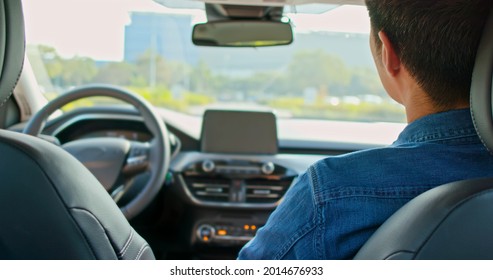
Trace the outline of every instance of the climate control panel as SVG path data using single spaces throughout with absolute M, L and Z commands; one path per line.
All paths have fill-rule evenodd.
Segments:
M 250 224 L 237 224 L 233 225 L 229 224 L 200 224 L 197 228 L 196 233 L 196 237 L 199 242 L 204 243 L 216 244 L 231 245 L 240 245 L 244 244 L 250 240 L 254 237 L 260 225 Z
M 220 162 L 218 163 L 211 160 L 204 160 L 200 165 L 201 171 L 205 173 L 213 173 L 227 175 L 235 175 L 239 176 L 244 175 L 270 175 L 274 173 L 276 166 L 271 162 L 262 162 L 258 163 L 252 162 L 235 162 L 237 163 Z

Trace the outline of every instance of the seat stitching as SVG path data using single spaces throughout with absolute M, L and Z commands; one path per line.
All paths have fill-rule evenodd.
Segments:
M 104 227 L 101 224 L 97 218 L 89 211 L 85 209 L 81 208 L 67 208 L 70 210 L 80 211 L 88 213 L 89 217 L 90 217 L 98 223 L 101 228 L 105 231 Z M 95 258 L 96 260 L 97 258 L 97 257 L 95 253 L 96 252 L 95 248 L 94 248 L 85 232 L 81 228 L 81 232 L 88 245 L 91 249 Z M 74 218 L 76 218 L 72 216 L 73 215 L 70 215 Z M 77 224 L 78 226 L 78 222 L 76 222 Z M 106 235 L 106 232 L 105 233 Z
M 18 74 L 15 82 L 10 92 L 7 97 L 5 97 L 2 101 L 0 105 L 0 107 L 4 107 L 3 106 L 12 95 L 14 92 L 16 86 L 20 79 L 22 73 L 25 57 L 24 55 L 21 60 L 22 60 L 22 65 L 20 70 Z M 25 41 L 24 39 L 24 44 L 23 48 L 25 49 Z
M 482 136 L 479 132 L 479 130 L 477 134 L 479 138 L 483 145 L 490 154 L 492 154 L 492 152 L 490 151 L 488 146 Z M 471 113 L 473 124 L 477 129 L 479 126 L 476 120 L 475 115 L 474 113 Z
M 148 244 L 143 244 L 136 257 L 134 260 L 139 260 L 147 248 L 149 248 Z
M 132 229 L 130 235 L 128 238 L 122 249 L 120 251 L 118 256 L 121 258 L 125 255 L 127 251 L 130 246 L 131 241 L 133 240 L 134 232 Z

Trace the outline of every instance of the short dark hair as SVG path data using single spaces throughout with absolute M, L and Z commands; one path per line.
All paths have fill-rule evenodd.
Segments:
M 377 35 L 379 31 L 384 31 L 393 45 L 398 56 L 403 64 L 438 108 L 446 109 L 452 106 L 469 101 L 469 94 L 473 67 L 478 46 L 485 23 L 492 6 L 493 0 L 366 0 L 373 32 L 373 38 L 380 48 L 381 43 Z

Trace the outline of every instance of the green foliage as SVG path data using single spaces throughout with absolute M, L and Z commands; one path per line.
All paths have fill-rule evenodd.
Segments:
M 64 59 L 59 56 L 54 48 L 47 46 L 38 46 L 38 50 L 41 57 L 45 64 L 47 72 L 52 80 L 54 85 L 64 87 L 77 86 L 92 82 L 94 77 L 98 74 L 98 70 L 95 63 L 92 59 L 83 57 L 76 57 L 69 59 Z
M 351 74 L 343 61 L 339 58 L 326 53 L 322 50 L 317 50 L 313 51 L 302 51 L 295 54 L 288 67 L 287 75 L 288 80 L 292 81 L 292 89 L 299 91 L 309 87 L 319 88 L 327 88 L 330 86 L 347 86 L 349 83 L 351 78 Z
M 184 83 L 184 82 L 191 73 L 190 66 L 176 61 L 168 61 L 161 56 L 150 51 L 148 51 L 139 56 L 136 62 L 135 66 L 141 80 L 145 81 L 146 85 L 153 87 L 155 86 L 160 87 L 169 87 L 176 84 Z
M 188 93 L 185 93 L 184 98 L 183 97 L 185 104 L 186 104 L 190 106 L 204 106 L 212 103 L 215 102 L 215 99 L 211 97 L 201 94 L 194 93 L 190 92 L 186 92 Z
M 94 82 L 111 84 L 123 86 L 128 86 L 133 85 L 137 75 L 137 70 L 135 66 L 126 62 L 111 62 L 102 66 L 93 80 Z
M 267 103 L 268 106 L 277 109 L 287 110 L 291 112 L 293 117 L 302 118 L 313 118 L 318 119 L 322 118 L 334 120 L 356 121 L 373 122 L 404 122 L 406 121 L 402 106 L 391 103 L 385 103 L 377 104 L 366 102 L 358 104 L 341 104 L 335 105 L 318 102 L 314 104 L 306 104 L 302 98 L 281 98 Z
M 159 87 L 152 88 L 146 87 L 129 87 L 128 89 L 142 96 L 148 101 L 154 105 L 158 107 L 164 107 L 180 111 L 185 111 L 187 107 L 187 104 L 181 100 L 173 99 L 172 94 L 167 87 Z
M 89 58 L 77 57 L 68 60 L 63 60 L 62 64 L 63 70 L 60 75 L 65 85 L 78 86 L 91 82 L 98 72 L 98 70 L 93 60 Z
M 113 98 L 107 97 L 91 97 L 89 98 L 84 98 L 70 103 L 62 107 L 63 112 L 64 111 L 69 111 L 75 108 L 83 107 L 87 107 L 94 106 L 95 104 L 108 106 L 118 104 L 125 104 L 124 102 Z
M 190 74 L 190 89 L 193 91 L 211 93 L 212 89 L 216 87 L 217 78 L 214 78 L 212 72 L 208 66 L 205 62 L 201 60 L 192 70 Z
M 182 62 L 168 60 L 151 51 L 144 52 L 134 63 L 124 62 L 108 62 L 97 67 L 92 59 L 80 57 L 66 59 L 59 56 L 54 48 L 46 46 L 38 46 L 37 48 L 46 67 L 47 73 L 56 88 L 67 89 L 71 87 L 93 82 L 112 84 L 126 87 L 142 96 L 156 106 L 186 112 L 195 107 L 203 107 L 211 103 L 220 102 L 254 103 L 269 106 L 274 109 L 287 110 L 294 117 L 368 121 L 405 121 L 402 108 L 393 103 L 389 103 L 387 95 L 383 89 L 374 68 L 348 67 L 341 58 L 327 53 L 322 50 L 306 50 L 295 53 L 284 70 L 257 72 L 244 76 L 239 76 L 227 73 L 216 73 L 202 60 L 193 66 Z M 358 102 L 344 102 L 345 97 L 355 98 Z M 336 98 L 337 102 L 330 102 Z M 367 101 L 369 97 L 373 102 Z
M 184 112 L 186 112 L 189 106 L 201 106 L 209 104 L 215 101 L 214 99 L 204 95 L 190 92 L 185 92 L 181 98 L 174 98 L 170 90 L 165 87 L 158 87 L 154 88 L 144 87 L 128 87 L 128 89 L 140 95 L 155 106 L 168 108 Z

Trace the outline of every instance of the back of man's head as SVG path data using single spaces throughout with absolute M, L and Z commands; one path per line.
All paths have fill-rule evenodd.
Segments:
M 477 49 L 485 22 L 493 3 L 493 0 L 366 0 L 373 31 L 372 39 L 377 43 L 377 50 L 381 44 L 376 33 L 383 30 L 389 39 L 402 63 L 438 108 L 447 109 L 459 104 L 467 104 L 469 100 L 469 92 L 473 67 Z

